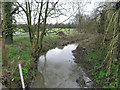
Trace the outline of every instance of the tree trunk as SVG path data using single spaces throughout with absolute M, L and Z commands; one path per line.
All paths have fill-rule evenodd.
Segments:
M 43 42 L 42 44 L 44 36 L 46 28 L 46 24 L 48 15 L 47 11 L 48 13 L 48 8 L 49 2 L 47 1 L 45 12 L 45 16 L 43 25 L 42 32 L 40 38 L 40 45 L 38 50 L 36 54 L 36 59 L 34 60 L 37 60 L 39 58 L 40 54 L 41 51 L 43 47 Z
M 2 55 L 3 65 L 6 66 L 8 65 L 7 58 L 6 47 L 5 49 L 4 39 L 2 37 L 2 43 L 1 41 L 2 45 Z
M 12 8 L 12 2 L 4 2 L 4 18 L 3 16 L 4 20 L 4 26 L 3 24 L 4 28 L 3 26 L 4 31 L 5 41 L 6 44 L 12 44 L 13 42 L 13 37 L 12 32 L 13 34 L 12 29 L 12 12 L 11 14 Z
M 2 57 L 3 65 L 6 66 L 8 65 L 7 59 L 7 55 L 5 46 L 3 37 L 2 30 L 2 23 L 1 21 L 0 28 L 0 46 L 2 53 Z
M 8 44 L 12 44 L 13 42 L 13 35 L 11 34 L 7 35 L 6 35 L 5 39 L 5 43 Z
M 35 15 L 34 19 L 36 19 L 37 14 L 38 16 L 38 20 L 36 24 L 34 22 L 34 25 L 32 25 L 32 15 L 31 17 L 32 13 L 32 3 L 29 2 L 29 1 L 25 3 L 25 7 L 24 7 L 19 3 L 17 1 L 17 3 L 22 9 L 26 15 L 27 19 L 27 24 L 29 32 L 30 41 L 31 45 L 31 48 L 33 59 L 34 57 L 36 62 L 37 60 L 38 59 L 43 46 L 43 42 L 42 44 L 44 36 L 45 35 L 46 25 L 47 18 L 52 10 L 53 10 L 58 2 L 55 3 L 52 8 L 49 9 L 49 0 L 46 0 L 45 3 L 43 1 L 45 0 L 41 0 L 41 4 L 39 12 L 38 11 L 37 9 L 37 13 L 36 11 Z M 41 29 L 40 25 L 44 24 L 43 25 L 41 34 L 40 32 L 40 28 Z M 39 6 L 38 4 L 38 8 L 39 10 Z

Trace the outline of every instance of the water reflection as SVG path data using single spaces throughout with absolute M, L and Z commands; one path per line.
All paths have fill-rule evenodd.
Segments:
M 45 57 L 44 55 L 39 58 L 38 68 L 39 72 L 41 72 L 43 75 L 45 79 L 45 82 L 44 83 L 46 88 L 79 88 L 79 86 L 76 82 L 76 80 L 79 76 L 80 74 L 77 70 L 78 67 L 75 62 L 74 64 L 73 58 L 74 58 L 72 51 L 76 49 L 77 45 L 76 44 L 73 44 L 66 46 L 62 49 L 56 48 L 48 51 Z M 41 81 L 40 77 L 36 77 L 36 79 L 33 85 L 31 86 L 33 87 L 40 88 L 41 86 Z

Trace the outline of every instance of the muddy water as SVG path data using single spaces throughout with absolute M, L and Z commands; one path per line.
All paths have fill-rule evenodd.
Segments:
M 39 58 L 38 69 L 40 73 L 36 78 L 34 82 L 32 83 L 31 87 L 34 88 L 39 88 L 43 87 L 48 88 L 79 88 L 79 86 L 76 82 L 76 79 L 78 79 L 80 74 L 81 73 L 77 71 L 78 67 L 76 63 L 74 63 L 74 57 L 72 51 L 76 49 L 77 45 L 73 44 L 66 46 L 62 49 L 56 48 L 48 51 L 46 55 L 44 57 L 44 55 Z M 41 77 L 42 75 L 42 79 Z
M 85 82 L 87 87 L 91 87 L 91 80 L 87 77 L 85 73 L 82 69 L 83 68 L 79 67 L 75 62 L 74 64 L 74 57 L 72 51 L 76 49 L 78 45 L 76 44 L 71 44 L 67 46 L 66 46 L 62 49 L 56 48 L 48 51 L 46 55 L 41 56 L 39 59 L 38 66 L 38 70 L 39 72 L 36 77 L 34 81 L 32 82 L 31 87 L 32 88 L 80 88 L 80 87 L 76 81 L 79 77 L 82 77 L 84 81 Z

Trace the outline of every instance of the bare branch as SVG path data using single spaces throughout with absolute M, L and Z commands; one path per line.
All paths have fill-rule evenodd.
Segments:
M 18 7 L 21 7 L 24 12 L 26 13 L 26 11 L 24 7 L 18 2 L 16 3 L 20 6 Z

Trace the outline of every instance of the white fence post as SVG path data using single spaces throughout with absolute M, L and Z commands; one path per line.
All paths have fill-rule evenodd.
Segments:
M 19 62 L 19 69 L 21 80 L 22 84 L 22 88 L 25 89 L 24 81 L 22 71 L 21 64 Z

